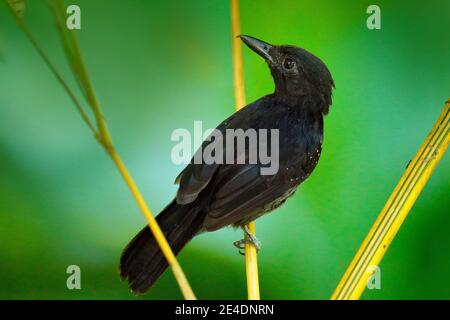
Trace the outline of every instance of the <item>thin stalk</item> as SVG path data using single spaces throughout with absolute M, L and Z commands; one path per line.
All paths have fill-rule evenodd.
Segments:
M 239 0 L 231 0 L 231 16 L 232 38 L 232 57 L 234 72 L 234 81 L 235 99 L 236 111 L 242 108 L 246 105 L 244 78 L 243 68 L 242 45 L 240 40 L 237 36 L 241 34 L 240 27 L 240 19 Z M 248 300 L 259 300 L 260 298 L 258 267 L 256 246 L 247 241 L 245 246 L 246 266 Z M 250 222 L 247 226 L 250 232 L 255 235 L 255 222 Z
M 84 93 L 88 102 L 94 113 L 100 135 L 102 139 L 102 143 L 106 149 L 110 148 L 112 145 L 112 139 L 106 122 L 99 102 L 98 100 L 82 56 L 78 40 L 75 29 L 69 30 L 63 26 L 66 19 L 65 6 L 63 0 L 53 0 L 54 16 L 55 16 L 59 32 L 68 57 L 69 62 Z
M 82 119 L 93 133 L 97 140 L 99 136 L 95 127 L 90 120 L 88 115 L 84 110 L 81 104 L 74 93 L 70 89 L 70 88 L 63 78 L 59 73 L 55 67 L 51 62 L 48 57 L 38 43 L 27 26 L 24 22 L 22 18 L 20 18 L 7 2 L 7 0 L 5 0 L 7 6 L 14 17 L 19 27 L 23 32 L 38 53 L 45 63 L 49 68 L 57 80 L 68 94 L 70 98 L 76 107 L 82 118 Z
M 432 130 L 407 168 L 374 224 L 362 244 L 332 296 L 331 300 L 358 300 L 366 288 L 368 280 L 376 269 L 372 266 L 378 266 L 402 224 L 445 152 L 450 142 L 450 99 L 445 105 L 443 110 Z
M 93 131 L 97 140 L 105 149 L 123 178 L 143 215 L 146 219 L 151 230 L 155 238 L 170 266 L 179 285 L 185 299 L 192 300 L 196 299 L 184 273 L 159 226 L 153 216 L 138 188 L 116 150 L 113 144 L 106 121 L 102 113 L 100 105 L 97 99 L 81 54 L 75 32 L 72 32 L 70 37 L 65 45 L 70 45 L 72 50 L 70 55 L 68 55 L 69 61 L 73 66 L 77 66 L 77 74 L 82 77 L 79 80 L 87 96 L 87 99 L 95 115 L 98 131 L 93 125 L 73 92 L 48 58 L 31 33 L 22 18 L 18 16 L 7 0 L 5 1 L 19 26 L 33 45 L 75 104 L 83 119 L 91 130 Z M 57 0 L 53 3 L 60 5 L 63 7 L 62 2 Z M 56 10 L 55 16 L 59 15 Z

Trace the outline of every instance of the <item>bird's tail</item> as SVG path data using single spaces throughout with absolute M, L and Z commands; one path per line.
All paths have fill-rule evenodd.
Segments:
M 148 226 L 145 226 L 131 241 L 123 251 L 120 261 L 120 275 L 122 279 L 128 279 L 129 286 L 135 294 L 144 293 L 150 289 L 150 288 L 167 268 L 168 264 L 166 259 L 159 247 Z M 176 256 L 183 248 L 201 229 L 204 218 L 200 210 L 196 207 L 188 205 L 178 205 L 174 199 L 156 218 L 156 219 L 171 247 Z

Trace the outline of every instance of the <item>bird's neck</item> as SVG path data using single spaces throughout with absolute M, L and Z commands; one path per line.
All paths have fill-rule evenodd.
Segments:
M 291 79 L 288 81 L 278 74 L 277 74 L 272 71 L 273 78 L 275 83 L 275 90 L 272 96 L 283 103 L 293 107 L 306 108 L 313 108 L 312 112 L 317 111 L 322 115 L 327 115 L 331 101 L 331 93 L 333 84 L 331 82 L 329 86 L 316 86 L 303 79 Z
M 305 113 L 322 118 L 323 114 L 322 111 L 324 108 L 326 103 L 320 94 L 310 90 L 300 90 L 292 92 L 287 92 L 283 90 L 277 90 L 271 95 L 275 103 L 287 106 L 288 107 L 301 113 Z

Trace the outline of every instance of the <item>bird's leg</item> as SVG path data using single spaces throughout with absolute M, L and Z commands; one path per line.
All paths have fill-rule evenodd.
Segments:
M 261 248 L 261 243 L 250 231 L 247 226 L 245 226 L 243 227 L 245 234 L 246 232 L 247 238 L 246 240 L 250 243 L 254 245 L 258 252 Z
M 243 229 L 245 233 L 245 238 L 234 242 L 234 246 L 238 248 L 241 255 L 245 255 L 245 251 L 243 252 L 246 243 L 250 243 L 254 245 L 258 253 L 261 247 L 261 243 L 250 231 L 247 227 L 248 226 L 244 226 Z

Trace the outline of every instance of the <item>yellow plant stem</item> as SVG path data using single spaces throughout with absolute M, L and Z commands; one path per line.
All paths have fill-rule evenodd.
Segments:
M 379 264 L 410 210 L 414 204 L 446 150 L 450 141 L 450 100 L 448 100 L 439 118 L 418 152 L 410 163 L 368 234 L 332 296 L 331 300 L 354 300 L 359 299 L 367 285 L 369 279 Z
M 233 74 L 234 80 L 233 82 L 234 86 L 235 98 L 236 110 L 243 108 L 246 104 L 244 77 L 243 64 L 242 43 L 238 36 L 241 34 L 240 19 L 239 0 L 231 0 L 231 17 L 232 39 L 232 59 L 234 71 Z
M 242 46 L 240 39 L 237 36 L 241 34 L 240 27 L 240 23 L 239 0 L 231 0 L 231 15 L 232 37 L 232 57 L 234 72 L 234 85 L 236 110 L 238 110 L 245 106 L 245 91 L 243 69 Z M 259 300 L 260 298 L 259 283 L 257 257 L 256 247 L 247 241 L 245 246 L 246 266 L 248 300 Z M 251 222 L 247 226 L 250 232 L 255 236 L 255 223 Z
M 83 119 L 94 134 L 97 140 L 103 147 L 110 156 L 125 181 L 147 222 L 162 252 L 170 265 L 184 297 L 186 300 L 195 300 L 196 298 L 190 286 L 184 273 L 159 226 L 153 216 L 138 188 L 114 147 L 112 139 L 105 119 L 101 110 L 99 102 L 96 97 L 95 92 L 88 75 L 87 69 L 83 61 L 75 31 L 69 31 L 70 36 L 71 54 L 70 58 L 76 61 L 68 61 L 77 67 L 76 72 L 81 75 L 80 84 L 85 92 L 89 104 L 93 111 L 96 120 L 97 128 L 95 128 L 73 92 L 64 80 L 37 42 L 22 18 L 17 13 L 8 1 L 4 0 L 15 18 L 17 23 L 64 89 L 75 104 Z M 62 0 L 54 0 L 56 7 L 55 14 L 65 14 L 63 8 L 64 6 Z
M 254 245 L 246 241 L 245 247 L 246 269 L 247 286 L 248 296 L 248 300 L 260 300 L 259 279 L 258 270 L 257 251 Z M 247 226 L 250 232 L 254 235 L 256 234 L 255 229 L 255 222 L 250 222 Z M 247 235 L 244 236 L 247 237 Z

